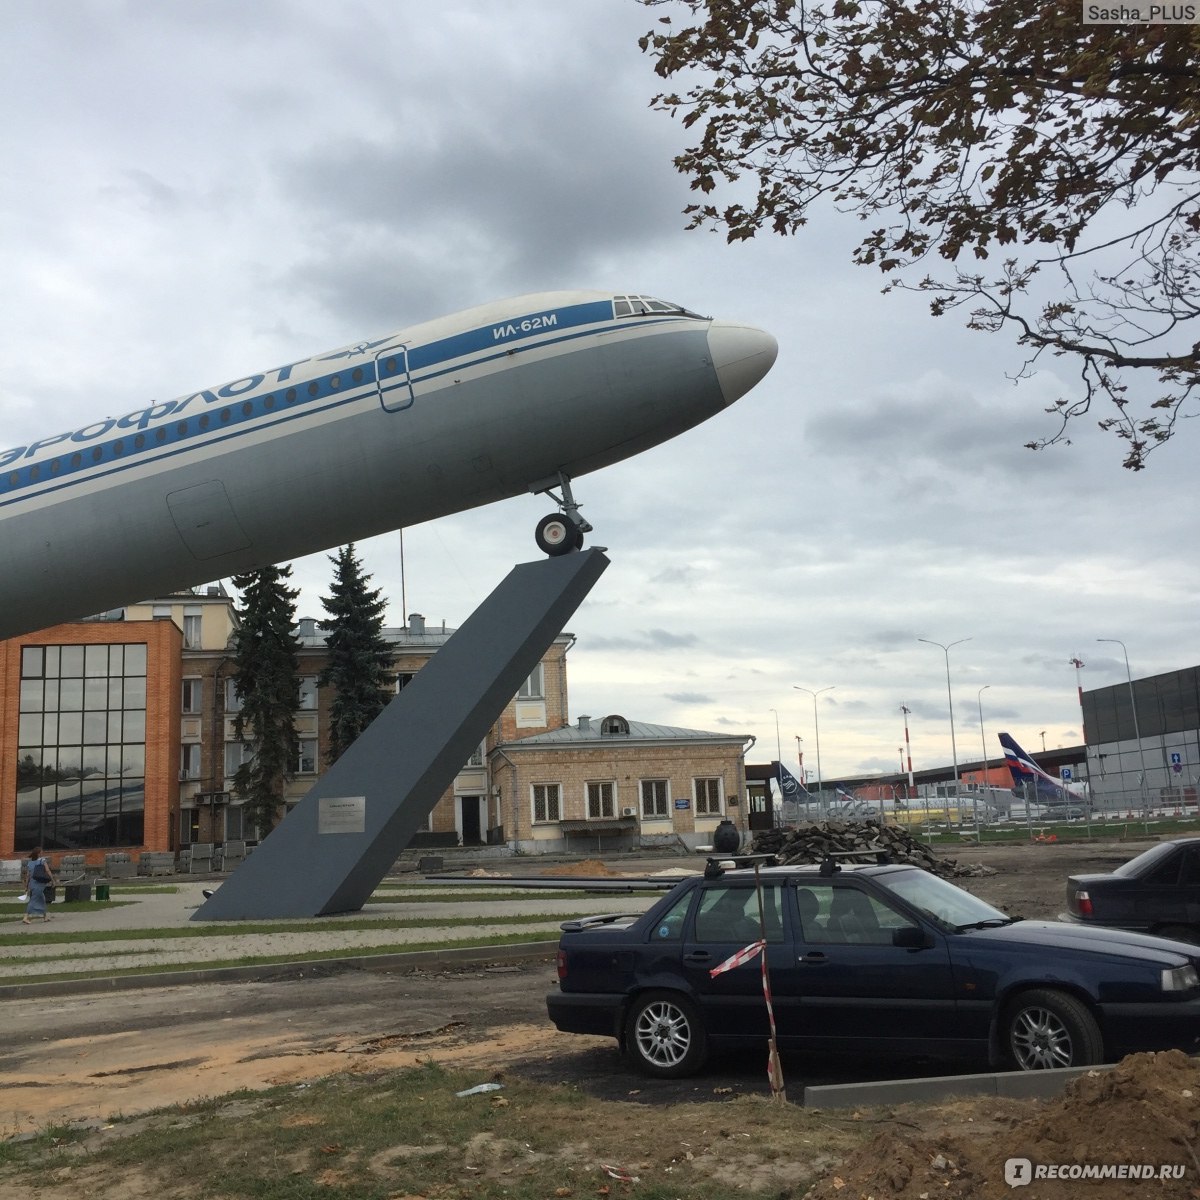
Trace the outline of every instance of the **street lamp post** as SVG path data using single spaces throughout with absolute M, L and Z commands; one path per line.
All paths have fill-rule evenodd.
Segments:
M 958 771 L 953 709 L 950 673 L 949 658 L 949 651 L 955 646 L 973 639 L 969 637 L 957 640 L 947 645 L 928 639 L 921 638 L 917 641 L 943 649 L 945 660 L 951 736 L 955 794 L 956 802 L 958 795 Z
M 899 707 L 903 715 L 905 739 L 905 749 L 907 753 L 907 788 L 906 799 L 913 799 L 915 790 L 908 722 L 907 718 L 912 710 L 903 704 Z
M 988 690 L 991 685 L 984 685 L 978 690 L 977 699 L 981 736 L 981 745 L 983 768 L 983 784 L 987 788 L 989 771 L 981 699 L 983 690 Z M 977 838 L 979 829 L 977 807 L 976 808 L 976 824 Z
M 1138 745 L 1141 769 L 1141 785 L 1143 817 L 1148 817 L 1149 804 L 1148 799 L 1147 774 L 1143 747 L 1139 726 L 1136 703 L 1128 655 L 1124 642 L 1118 639 L 1100 638 L 1096 641 L 1117 644 L 1122 647 L 1127 673 L 1127 678 L 1135 735 Z
M 814 728 L 817 763 L 817 784 L 818 796 L 824 816 L 825 805 L 823 795 L 822 784 L 817 697 L 827 691 L 834 690 L 835 684 L 815 691 L 794 685 L 794 689 L 804 692 L 812 697 L 814 713 Z
M 772 707 L 771 710 L 775 717 L 777 740 L 777 784 L 779 788 L 781 803 L 783 796 L 783 785 L 782 762 L 780 730 L 778 711 Z

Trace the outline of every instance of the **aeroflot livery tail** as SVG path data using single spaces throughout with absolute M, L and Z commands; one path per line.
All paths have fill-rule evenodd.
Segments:
M 774 337 L 758 329 L 702 317 L 677 305 L 639 295 L 566 290 L 501 301 L 104 419 L 0 452 L 0 634 L 3 638 L 520 494 L 562 487 L 567 521 L 553 518 L 540 543 L 551 554 L 575 549 L 588 526 L 577 518 L 569 479 L 629 457 L 690 429 L 748 392 L 770 369 L 778 352 Z
M 1047 804 L 1061 804 L 1070 801 L 1078 802 L 1086 798 L 1086 784 L 1064 785 L 1037 765 L 1032 759 L 1015 741 L 1008 733 L 1003 732 L 998 735 L 1005 754 L 1006 763 L 1012 776 L 1015 790 L 1021 795 L 1025 795 L 1025 783 L 1035 782 L 1037 802 Z

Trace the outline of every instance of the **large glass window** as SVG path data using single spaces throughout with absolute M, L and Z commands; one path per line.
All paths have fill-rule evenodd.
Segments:
M 92 645 L 28 646 L 22 649 L 18 726 L 17 806 L 14 848 L 19 852 L 38 845 L 56 850 L 142 845 L 144 839 L 147 647 L 143 644 L 96 644 Z

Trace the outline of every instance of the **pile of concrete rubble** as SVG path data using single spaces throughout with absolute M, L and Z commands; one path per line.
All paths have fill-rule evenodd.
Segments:
M 880 851 L 887 852 L 888 861 L 915 865 L 945 878 L 991 875 L 995 871 L 980 864 L 966 865 L 949 858 L 939 858 L 930 847 L 919 842 L 902 826 L 881 824 L 878 820 L 852 821 L 829 820 L 824 822 L 803 824 L 793 829 L 777 829 L 756 833 L 750 852 L 758 854 L 774 854 L 779 865 L 819 863 L 829 854 L 836 854 L 840 862 L 876 862 Z

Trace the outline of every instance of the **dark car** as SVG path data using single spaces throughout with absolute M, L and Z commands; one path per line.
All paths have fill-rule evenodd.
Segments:
M 1183 838 L 1157 844 L 1118 868 L 1110 874 L 1092 874 L 1069 877 L 1067 881 L 1067 911 L 1060 918 L 1071 923 L 1102 926 L 1144 932 L 1191 942 L 1200 942 L 1200 838 Z
M 1191 1052 L 1200 1040 L 1200 949 L 1143 935 L 1012 918 L 934 874 L 909 865 L 768 868 L 761 871 L 762 917 L 779 1048 L 848 1053 L 987 1057 L 992 1063 L 1027 1070 L 1114 1061 L 1127 1052 L 1181 1047 Z M 678 1077 L 698 1070 L 712 1047 L 764 1044 L 769 1028 L 758 958 L 714 975 L 712 970 L 760 938 L 759 900 L 753 871 L 734 870 L 686 879 L 639 917 L 607 916 L 565 922 L 558 950 L 559 989 L 546 997 L 550 1018 L 560 1031 L 613 1036 L 641 1070 L 659 1077 Z

